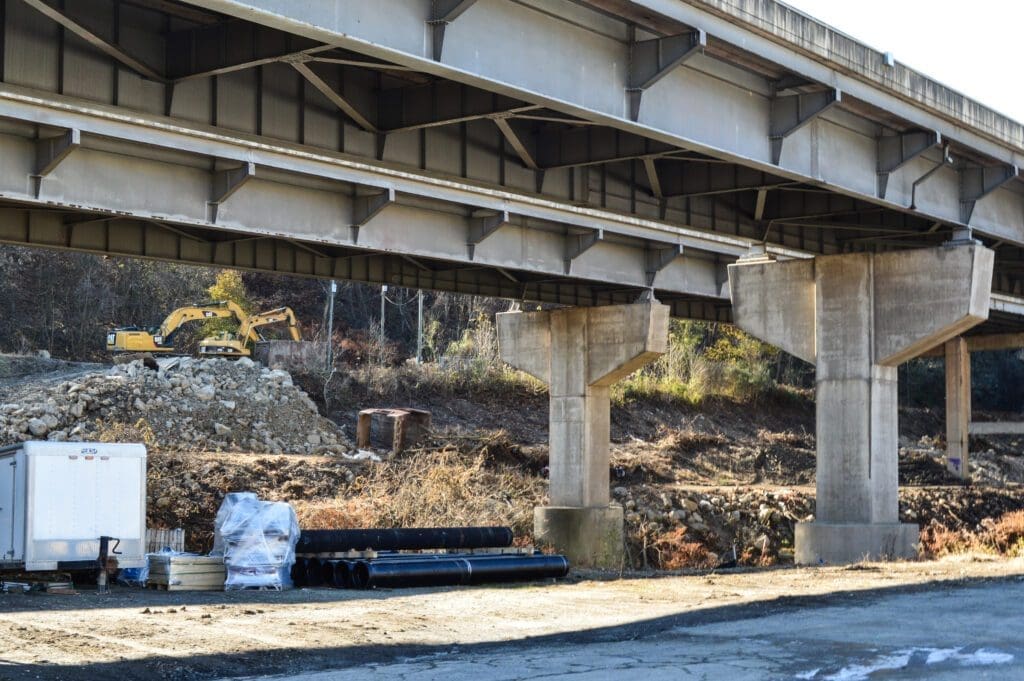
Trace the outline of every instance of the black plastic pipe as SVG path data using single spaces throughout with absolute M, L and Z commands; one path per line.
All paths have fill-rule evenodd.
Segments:
M 308 530 L 301 532 L 296 549 L 297 553 L 323 553 L 370 550 L 384 551 L 439 549 L 470 549 L 511 546 L 513 539 L 512 529 L 507 527 L 465 527 L 461 528 L 418 528 L 339 530 Z
M 339 560 L 330 559 L 332 560 L 321 560 L 323 584 L 328 585 L 334 588 L 351 588 L 350 569 L 353 561 Z
M 342 560 L 337 562 L 333 571 L 331 583 L 332 587 L 337 588 L 352 588 L 353 584 L 352 579 L 352 568 L 355 562 Z
M 318 587 L 324 585 L 323 564 L 327 562 L 316 558 L 309 558 L 305 561 L 307 565 L 306 574 L 305 586 L 312 587 Z
M 335 568 L 338 562 L 337 560 L 331 559 L 320 559 L 322 585 L 333 586 Z
M 291 569 L 290 574 L 293 583 L 295 587 L 302 587 L 306 586 L 306 580 L 307 558 L 297 558 Z
M 388 562 L 426 562 L 442 560 L 451 560 L 467 558 L 473 558 L 479 560 L 495 560 L 506 559 L 510 557 L 528 557 L 532 555 L 541 555 L 538 551 L 533 554 L 483 554 L 461 553 L 440 553 L 434 554 L 410 553 L 406 554 L 398 553 L 383 553 L 374 558 L 361 559 L 361 562 L 371 562 L 377 564 Z M 335 588 L 366 588 L 358 583 L 359 576 L 355 568 L 358 561 L 345 561 L 347 565 L 347 572 L 345 576 L 345 586 Z
M 570 566 L 565 556 L 535 554 L 531 556 L 512 555 L 483 557 L 442 558 L 418 561 L 413 560 L 357 561 L 352 571 L 353 586 L 360 589 L 438 586 L 446 586 L 514 581 L 526 581 L 567 576 Z

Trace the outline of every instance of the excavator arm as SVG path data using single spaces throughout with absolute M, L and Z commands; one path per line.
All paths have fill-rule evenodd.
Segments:
M 243 310 L 235 303 L 231 301 L 216 301 L 177 308 L 168 315 L 161 324 L 157 333 L 165 339 L 169 339 L 182 325 L 193 321 L 217 318 L 233 318 L 241 324 L 246 320 Z
M 262 338 L 258 329 L 270 325 L 286 323 L 292 341 L 301 341 L 301 334 L 299 330 L 296 317 L 292 309 L 288 307 L 282 307 L 276 309 L 254 314 L 244 319 L 241 324 L 237 334 L 227 334 L 223 336 L 204 339 L 200 344 L 200 354 L 232 357 L 247 356 L 251 354 L 253 345 Z
M 252 315 L 243 321 L 239 329 L 239 337 L 246 339 L 251 342 L 255 342 L 261 338 L 257 329 L 264 326 L 286 323 L 292 340 L 300 342 L 301 336 L 297 324 L 297 319 L 292 309 L 288 307 L 282 307 L 276 309 Z
M 107 350 L 115 353 L 138 352 L 170 353 L 174 351 L 173 336 L 178 329 L 185 324 L 194 321 L 219 318 L 233 318 L 241 325 L 246 319 L 244 312 L 237 304 L 231 301 L 214 301 L 180 307 L 168 314 L 159 327 L 148 329 L 141 329 L 134 327 L 126 327 L 115 329 L 107 334 Z

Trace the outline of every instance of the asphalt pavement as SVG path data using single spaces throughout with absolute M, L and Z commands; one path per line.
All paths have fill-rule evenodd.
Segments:
M 1024 679 L 1024 583 L 1024 578 L 968 585 L 943 583 L 906 591 L 896 590 L 792 602 L 762 613 L 742 608 L 712 615 L 705 623 L 685 616 L 675 622 L 663 619 L 647 633 L 642 626 L 584 631 L 560 637 L 453 648 L 426 656 L 296 675 L 271 677 L 277 681 L 350 681 L 372 677 L 406 681 L 510 681 L 518 679 L 566 679 L 592 681 L 607 679 L 768 681 L 773 680 L 851 681 L 901 679 L 938 681 L 969 679 Z

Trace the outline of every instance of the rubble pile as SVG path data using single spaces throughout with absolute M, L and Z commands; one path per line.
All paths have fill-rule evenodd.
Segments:
M 650 536 L 685 528 L 688 540 L 698 542 L 717 557 L 726 560 L 731 559 L 734 547 L 738 559 L 746 558 L 747 562 L 766 556 L 778 557 L 785 549 L 792 547 L 795 522 L 813 519 L 814 505 L 813 495 L 786 489 L 773 490 L 754 488 L 710 489 L 706 492 L 689 491 L 674 493 L 645 486 L 639 488 L 615 487 L 612 494 L 624 507 L 627 527 Z
M 686 540 L 698 543 L 717 561 L 728 562 L 735 556 L 740 564 L 772 564 L 791 561 L 795 523 L 814 521 L 815 497 L 808 491 L 787 489 L 741 488 L 673 491 L 651 486 L 630 487 L 620 486 L 613 489 L 613 495 L 624 508 L 628 533 L 650 544 L 659 537 L 685 528 Z M 967 487 L 927 487 L 900 489 L 900 521 L 919 524 L 922 528 L 934 525 L 969 533 L 983 533 L 987 522 L 1024 507 L 1024 490 L 1019 487 L 999 490 Z
M 294 382 L 287 371 L 266 369 L 245 357 L 237 360 L 177 358 L 159 359 L 157 372 L 145 367 L 141 360 L 75 376 L 63 382 L 47 384 L 27 382 L 4 396 L 0 409 L 0 445 L 29 440 L 96 440 L 108 438 L 126 424 L 152 433 L 152 440 L 160 449 L 182 451 L 237 451 L 278 454 L 345 454 L 353 449 L 339 426 L 320 416 L 314 403 Z
M 983 532 L 987 521 L 1024 508 L 1024 489 L 1014 486 L 1001 489 L 974 486 L 954 488 L 906 488 L 900 490 L 900 521 L 918 523 L 922 528 L 933 523 L 947 528 L 975 533 Z

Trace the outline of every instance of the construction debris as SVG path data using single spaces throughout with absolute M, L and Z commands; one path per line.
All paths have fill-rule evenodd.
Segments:
M 320 416 L 311 398 L 293 383 L 289 372 L 264 368 L 247 358 L 234 360 L 177 358 L 160 358 L 157 373 L 145 368 L 140 360 L 105 370 L 76 375 L 72 379 L 54 384 L 26 383 L 9 393 L 0 408 L 0 445 L 34 439 L 91 441 L 107 439 L 124 439 L 118 429 L 137 427 L 136 439 L 148 434 L 162 449 L 181 451 L 240 451 L 264 453 L 342 454 L 353 449 L 339 426 Z

